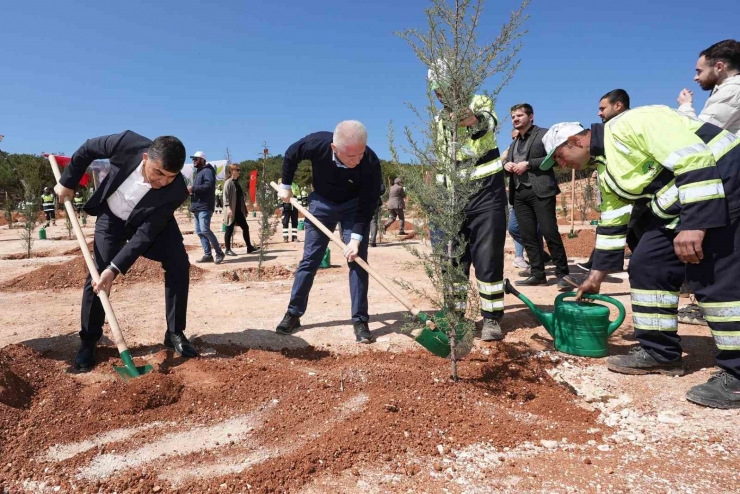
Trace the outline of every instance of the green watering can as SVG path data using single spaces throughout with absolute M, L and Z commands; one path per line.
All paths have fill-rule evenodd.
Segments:
M 526 297 L 513 287 L 507 278 L 504 284 L 505 293 L 513 294 L 523 301 L 536 316 L 554 340 L 554 346 L 558 351 L 572 355 L 588 357 L 603 357 L 608 355 L 607 339 L 621 325 L 625 318 L 626 314 L 625 308 L 619 301 L 607 296 L 596 294 L 588 294 L 587 298 L 613 304 L 619 311 L 619 315 L 615 321 L 609 321 L 610 311 L 608 307 L 590 302 L 564 301 L 564 299 L 577 296 L 575 292 L 568 292 L 558 295 L 554 304 L 555 308 L 554 312 L 546 312 L 539 309 Z

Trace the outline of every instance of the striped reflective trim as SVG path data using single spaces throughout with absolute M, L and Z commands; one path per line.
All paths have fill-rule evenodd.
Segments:
M 716 179 L 689 184 L 679 187 L 679 197 L 682 204 L 697 202 L 725 197 L 723 185 L 721 179 Z
M 649 198 L 653 195 L 648 193 L 644 194 L 633 194 L 628 192 L 621 188 L 613 177 L 612 177 L 606 168 L 603 177 L 604 181 L 609 188 L 618 196 L 624 199 L 631 200 L 636 200 L 642 198 Z M 601 177 L 602 173 L 598 175 Z
M 718 161 L 733 147 L 733 143 L 738 140 L 738 137 L 734 134 L 728 132 L 721 137 L 715 142 L 711 144 L 711 150 L 714 156 L 715 161 Z
M 612 220 L 627 214 L 631 214 L 633 207 L 634 206 L 630 204 L 623 207 L 610 211 L 603 211 L 601 214 L 601 219 L 605 221 Z
M 668 210 L 676 201 L 678 199 L 679 193 L 678 189 L 675 184 L 675 181 L 671 181 L 673 182 L 656 193 L 655 198 L 656 203 L 664 212 Z
M 470 179 L 478 179 L 486 177 L 502 171 L 503 171 L 503 164 L 500 158 L 498 158 L 490 162 L 475 166 L 475 168 L 470 175 Z
M 733 322 L 740 321 L 740 302 L 715 302 L 713 303 L 701 303 L 700 305 L 705 315 L 707 321 L 712 322 Z
M 499 300 L 491 301 L 484 299 L 480 300 L 481 305 L 481 309 L 489 312 L 498 311 L 504 310 L 504 300 Z
M 653 314 L 633 313 L 633 325 L 635 329 L 658 331 L 677 331 L 677 316 L 674 314 L 670 315 L 666 314 Z
M 680 217 L 678 217 L 676 218 L 668 224 L 663 227 L 670 230 L 673 230 L 678 227 L 678 226 L 680 223 Z
M 719 350 L 740 350 L 740 332 L 736 331 L 712 331 L 715 343 Z
M 678 150 L 671 153 L 662 164 L 666 168 L 673 171 L 677 163 L 685 157 L 695 154 L 699 154 L 707 151 L 711 152 L 710 148 L 706 145 L 702 143 L 698 143 Z
M 503 281 L 492 283 L 483 282 L 476 279 L 479 293 L 490 295 L 501 293 L 503 292 Z
M 658 291 L 635 289 L 631 289 L 631 296 L 632 304 L 641 306 L 650 307 L 678 308 L 679 292 Z
M 602 250 L 617 250 L 624 249 L 626 245 L 626 235 L 597 235 L 595 248 Z
M 621 153 L 625 155 L 629 155 L 630 154 L 630 150 L 626 145 L 616 138 L 613 137 L 612 141 L 615 146 Z

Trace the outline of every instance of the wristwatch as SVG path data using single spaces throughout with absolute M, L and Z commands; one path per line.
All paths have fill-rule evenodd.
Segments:
M 117 266 L 116 266 L 112 263 L 111 263 L 105 268 L 110 270 L 117 276 L 121 274 L 121 272 Z

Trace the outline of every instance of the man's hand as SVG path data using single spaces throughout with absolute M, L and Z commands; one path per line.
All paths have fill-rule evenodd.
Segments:
M 190 186 L 187 186 L 188 193 L 191 195 L 192 195 L 192 188 L 193 190 L 192 186 L 188 185 Z
M 109 269 L 105 269 L 101 274 L 99 283 L 96 283 L 93 279 L 92 284 L 93 290 L 97 295 L 102 289 L 109 297 L 112 284 L 115 279 L 116 275 L 113 271 Z
M 527 171 L 528 169 L 528 162 L 524 162 L 516 163 L 512 168 L 512 172 L 518 174 L 516 175 L 521 175 Z
M 588 299 L 588 294 L 595 294 L 599 293 L 601 285 L 607 274 L 605 271 L 591 270 L 586 280 L 579 286 L 576 297 L 577 300 L 583 300 Z
M 279 199 L 281 200 L 285 203 L 290 203 L 290 200 L 293 196 L 292 191 L 293 190 L 284 188 L 280 188 L 278 194 Z
M 360 240 L 352 239 L 343 251 L 344 257 L 350 262 L 354 262 L 358 256 L 360 244 Z
M 684 88 L 679 94 L 679 95 L 677 99 L 679 105 L 682 105 L 687 103 L 690 104 L 693 102 L 693 94 L 694 93 L 689 90 Z
M 74 196 L 74 190 L 68 188 L 64 186 L 59 183 L 57 183 L 54 188 L 54 192 L 57 196 L 60 202 L 64 203 L 65 199 L 73 200 Z
M 676 254 L 680 260 L 687 263 L 697 264 L 704 258 L 703 254 L 702 245 L 705 234 L 705 230 L 687 230 L 679 232 L 679 233 L 674 240 L 674 249 Z
M 513 173 L 514 168 L 516 165 L 516 163 L 509 161 L 504 166 L 505 171 L 512 173 Z
M 478 123 L 478 119 L 472 111 L 467 107 L 461 116 L 456 116 L 454 112 L 449 113 L 452 120 L 457 120 L 460 126 L 466 127 L 470 127 L 475 125 Z
M 232 215 L 232 211 L 229 205 L 228 207 L 227 205 L 226 210 L 227 214 L 227 218 L 230 218 Z

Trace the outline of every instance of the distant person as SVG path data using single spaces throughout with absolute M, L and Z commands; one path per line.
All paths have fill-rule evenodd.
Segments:
M 85 204 L 86 213 L 97 217 L 94 236 L 94 260 L 101 277 L 98 284 L 88 274 L 83 290 L 81 313 L 81 345 L 74 361 L 74 369 L 78 372 L 89 372 L 96 364 L 96 345 L 102 335 L 105 313 L 101 302 L 97 295 L 101 290 L 108 294 L 115 279 L 126 274 L 137 259 L 143 257 L 161 263 L 164 270 L 166 329 L 163 344 L 185 357 L 197 357 L 197 351 L 185 337 L 190 265 L 181 234 L 174 213 L 188 197 L 188 190 L 181 172 L 185 159 L 185 148 L 180 140 L 171 136 L 161 136 L 152 141 L 131 131 L 126 131 L 120 134 L 89 139 L 74 154 L 55 188 L 60 200 L 73 197 L 75 188 L 90 164 L 97 159 L 109 159 L 112 170 Z
M 578 284 L 569 278 L 569 267 L 564 245 L 558 229 L 556 213 L 556 197 L 560 192 L 552 169 L 541 170 L 540 166 L 546 155 L 542 139 L 547 130 L 534 124 L 534 111 L 531 105 L 524 103 L 511 107 L 511 116 L 514 127 L 518 132 L 517 138 L 511 143 L 508 153 L 508 161 L 503 168 L 510 173 L 509 184 L 509 203 L 513 204 L 524 246 L 530 261 L 530 272 L 529 276 L 514 283 L 521 286 L 547 285 L 545 270 L 545 256 L 538 232 L 538 226 L 547 243 L 548 249 L 555 265 L 558 290 L 563 291 L 570 290 Z
M 309 212 L 332 232 L 339 223 L 346 248 L 343 253 L 349 264 L 350 293 L 352 302 L 352 318 L 355 337 L 358 343 L 368 344 L 376 341 L 368 326 L 368 297 L 369 277 L 367 272 L 354 262 L 356 258 L 367 259 L 370 220 L 378 199 L 382 179 L 380 163 L 377 156 L 367 145 L 367 130 L 360 121 L 350 120 L 338 124 L 333 132 L 318 132 L 308 135 L 290 146 L 284 155 L 279 198 L 287 203 L 293 195 L 292 186 L 298 165 L 303 160 L 311 160 L 314 192 L 310 196 Z M 304 254 L 296 272 L 287 312 L 275 330 L 279 334 L 288 335 L 300 327 L 300 318 L 307 309 L 309 295 L 315 276 L 328 245 L 330 239 L 308 221 L 305 230 Z
M 220 183 L 216 186 L 215 193 L 215 213 L 222 213 L 223 209 L 223 188 Z
M 56 225 L 55 220 L 55 216 L 56 198 L 50 187 L 44 187 L 43 193 L 41 197 L 42 201 L 42 205 L 43 211 L 45 215 L 46 221 L 45 227 L 49 226 L 51 221 L 52 225 Z
M 75 194 L 73 201 L 74 208 L 79 219 L 81 220 L 82 218 L 82 212 L 84 204 L 84 199 L 79 191 L 78 190 Z
M 390 216 L 389 220 L 384 223 L 383 228 L 384 233 L 396 221 L 397 216 L 400 220 L 399 231 L 399 235 L 406 235 L 405 228 L 405 218 L 404 214 L 405 206 L 405 200 L 406 194 L 403 185 L 402 177 L 397 177 L 394 181 L 394 185 L 392 185 L 389 193 L 388 208 Z
M 298 210 L 289 202 L 283 202 L 282 207 L 282 227 L 283 241 L 287 243 L 290 236 L 293 243 L 298 241 L 297 231 L 298 225 Z M 299 186 L 294 182 L 291 186 L 291 190 L 293 197 L 299 198 L 300 191 Z M 290 233 L 292 229 L 292 234 Z
M 380 211 L 383 205 L 382 197 L 386 194 L 386 189 L 385 185 L 381 180 L 380 189 L 380 194 L 378 198 L 377 205 L 374 211 L 372 219 L 371 219 L 369 236 L 370 234 L 370 239 L 369 243 L 370 247 L 377 247 L 377 238 L 378 226 Z
M 693 106 L 693 93 L 687 89 L 683 89 L 678 96 L 679 111 L 702 121 L 711 123 L 734 134 L 740 133 L 740 41 L 729 39 L 717 43 L 701 52 L 696 67 L 696 73 L 694 80 L 702 89 L 711 93 L 701 113 L 697 116 Z
M 191 195 L 191 209 L 195 218 L 195 233 L 199 236 L 204 253 L 203 257 L 195 262 L 201 263 L 212 262 L 220 264 L 225 256 L 215 235 L 211 230 L 210 225 L 215 206 L 216 175 L 213 166 L 207 162 L 205 154 L 201 151 L 197 151 L 191 158 L 197 171 L 192 186 L 188 186 L 188 190 Z M 215 259 L 212 254 L 211 245 L 215 253 Z
M 244 241 L 247 247 L 247 254 L 258 251 L 259 247 L 254 247 L 250 239 L 248 222 L 247 221 L 247 212 L 244 193 L 238 181 L 241 171 L 240 165 L 236 164 L 231 164 L 228 168 L 230 176 L 225 182 L 222 200 L 224 207 L 223 224 L 226 225 L 225 240 L 225 255 L 232 256 L 238 255 L 231 248 L 233 235 L 235 226 L 239 226 L 242 230 Z

